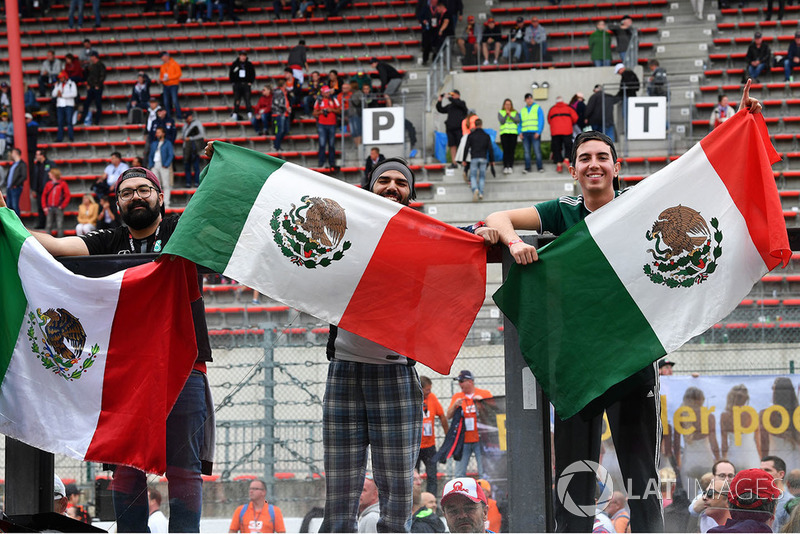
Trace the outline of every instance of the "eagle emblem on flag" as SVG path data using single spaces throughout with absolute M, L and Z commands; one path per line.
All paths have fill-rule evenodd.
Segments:
M 347 222 L 344 208 L 334 200 L 328 198 L 312 197 L 307 195 L 302 197 L 300 206 L 291 203 L 291 210 L 274 209 L 270 224 L 274 240 L 284 256 L 296 265 L 311 269 L 318 266 L 327 267 L 333 262 L 343 258 L 352 243 L 343 240 L 347 230 Z
M 28 328 L 27 333 L 31 350 L 41 362 L 43 366 L 67 380 L 72 381 L 80 378 L 94 363 L 100 348 L 97 343 L 92 346 L 86 358 L 84 358 L 84 349 L 87 339 L 86 333 L 79 319 L 64 308 L 49 309 L 43 313 L 40 307 L 34 311 L 29 311 L 27 316 Z M 42 336 L 37 338 L 37 333 Z
M 699 212 L 686 206 L 679 205 L 663 210 L 645 235 L 646 239 L 654 243 L 654 247 L 645 251 L 653 256 L 653 261 L 643 266 L 644 272 L 653 283 L 665 285 L 670 288 L 689 287 L 704 282 L 716 269 L 722 253 L 721 243 L 723 236 L 716 218 L 706 221 Z

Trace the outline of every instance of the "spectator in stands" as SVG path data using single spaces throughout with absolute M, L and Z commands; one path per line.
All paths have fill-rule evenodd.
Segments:
M 151 96 L 149 102 L 148 113 L 145 131 L 146 136 L 151 131 L 153 122 L 158 119 L 158 112 L 161 108 L 156 97 Z
M 630 514 L 627 508 L 627 498 L 624 493 L 618 491 L 614 491 L 610 500 L 604 510 L 613 523 L 615 532 L 622 533 L 630 532 L 629 524 L 630 522 Z
M 492 488 L 490 483 L 484 479 L 478 479 L 477 482 L 482 488 L 487 499 L 488 509 L 487 517 L 488 529 L 493 532 L 501 532 L 501 527 L 503 519 L 496 500 L 492 498 Z
M 596 25 L 596 29 L 593 33 L 589 35 L 588 43 L 589 47 L 590 57 L 596 67 L 611 65 L 611 35 L 607 30 L 605 20 L 599 20 Z
M 763 41 L 763 37 L 761 31 L 755 31 L 753 41 L 749 46 L 747 51 L 745 60 L 747 65 L 746 73 L 753 81 L 753 83 L 760 83 L 759 76 L 769 67 L 771 60 L 771 53 L 769 45 Z
M 515 61 L 519 62 L 522 57 L 525 40 L 525 33 L 527 29 L 527 25 L 521 16 L 517 17 L 515 26 L 511 28 L 507 37 L 507 43 L 503 46 L 502 57 L 510 62 L 512 52 Z
M 150 93 L 151 80 L 145 72 L 141 71 L 137 75 L 137 80 L 133 87 L 130 99 L 127 104 L 128 120 L 128 124 L 143 124 L 145 121 L 145 113 L 148 109 L 149 103 L 151 98 Z
M 501 144 L 503 152 L 503 174 L 513 174 L 513 164 L 521 120 L 519 112 L 515 110 L 511 99 L 505 99 L 502 108 L 498 113 L 499 129 Z
M 11 112 L 11 94 L 10 85 L 5 81 L 0 84 L 0 109 L 7 112 Z
M 449 104 L 443 106 L 442 103 L 445 94 L 440 94 L 436 106 L 437 112 L 447 114 L 447 118 L 445 124 L 451 158 L 451 168 L 456 168 L 456 152 L 462 136 L 461 124 L 462 120 L 466 117 L 468 110 L 466 103 L 460 97 L 460 92 L 455 89 L 447 94 L 449 102 Z
M 370 153 L 365 162 L 365 167 L 361 185 L 362 189 L 366 190 L 369 186 L 369 177 L 373 168 L 386 159 L 384 155 L 380 153 L 380 149 L 377 147 L 370 148 Z
M 62 142 L 64 137 L 64 129 L 66 129 L 70 142 L 74 141 L 73 118 L 75 106 L 75 100 L 78 93 L 76 83 L 70 79 L 66 71 L 62 71 L 59 75 L 58 80 L 52 91 L 52 97 L 56 99 L 57 130 L 56 137 L 56 142 Z
M 541 135 L 544 129 L 545 119 L 544 111 L 539 104 L 535 103 L 531 92 L 524 95 L 525 105 L 520 111 L 521 124 L 520 125 L 520 135 L 523 143 L 524 157 L 524 166 L 523 175 L 532 171 L 532 164 L 531 151 L 535 154 L 537 169 L 540 173 L 544 173 L 541 149 Z
M 113 229 L 119 226 L 118 217 L 114 203 L 111 202 L 108 196 L 105 196 L 100 199 L 99 217 L 98 215 L 97 228 L 98 230 L 109 229 Z
M 286 91 L 288 99 L 289 119 L 290 124 L 294 120 L 295 110 L 295 105 L 299 104 L 300 93 L 297 82 L 290 68 L 286 67 L 284 70 L 284 88 Z
M 82 202 L 78 207 L 76 231 L 76 235 L 81 236 L 95 230 L 99 213 L 99 207 L 91 194 L 87 193 L 83 196 Z
M 254 111 L 254 115 L 251 122 L 258 136 L 272 132 L 272 88 L 270 84 L 266 84 L 262 89 L 260 98 L 256 104 Z
M 483 65 L 489 65 L 490 60 L 491 61 L 497 66 L 501 51 L 501 43 L 502 37 L 501 30 L 496 24 L 495 20 L 490 16 L 484 26 L 481 44 L 483 56 L 484 58 Z M 494 55 L 494 59 L 491 60 L 491 55 Z
M 426 491 L 421 493 L 419 503 L 415 503 L 410 532 L 415 533 L 441 533 L 445 532 L 445 527 L 442 521 L 436 513 L 437 505 L 437 500 L 435 494 Z
M 709 122 L 710 130 L 712 130 L 730 118 L 735 114 L 735 110 L 730 106 L 728 96 L 721 93 L 718 97 L 718 103 L 712 111 Z
M 470 457 L 474 454 L 477 464 L 478 475 L 482 478 L 488 478 L 485 473 L 482 460 L 478 423 L 478 413 L 481 407 L 474 402 L 489 399 L 493 396 L 488 390 L 476 388 L 474 384 L 474 376 L 470 370 L 462 370 L 454 380 L 458 381 L 461 391 L 453 395 L 445 416 L 451 420 L 457 408 L 461 408 L 463 417 L 465 432 L 464 444 L 462 456 L 456 467 L 456 474 L 461 477 L 465 476 Z
M 241 533 L 269 532 L 286 533 L 284 520 L 281 510 L 276 506 L 266 501 L 267 491 L 266 483 L 262 480 L 258 479 L 250 482 L 249 489 L 249 501 L 235 509 L 229 529 L 230 533 L 243 532 Z
M 81 490 L 79 490 L 75 484 L 67 484 L 65 487 L 65 492 L 68 499 L 68 506 L 65 514 L 72 518 L 87 524 L 91 524 L 91 517 L 84 507 L 80 503 Z
M 457 26 L 457 23 L 463 20 L 463 10 L 464 8 L 462 0 L 445 0 L 444 2 L 448 14 L 450 18 L 451 35 L 453 35 Z
M 27 161 L 30 162 L 34 160 L 35 153 L 38 148 L 38 141 L 39 125 L 31 113 L 25 113 L 27 146 Z
M 340 11 L 352 3 L 352 0 L 325 0 L 325 6 L 327 10 L 330 17 L 336 17 L 340 16 Z
M 185 175 L 185 183 L 187 188 L 199 186 L 200 162 L 200 157 L 205 147 L 205 141 L 206 133 L 203 125 L 199 120 L 195 120 L 195 113 L 191 110 L 187 110 L 185 114 L 186 121 L 183 127 L 181 137 L 183 141 L 183 159 Z
M 175 121 L 174 119 L 168 117 L 166 108 L 158 107 L 156 111 L 156 118 L 152 121 L 150 126 L 148 142 L 151 143 L 156 139 L 155 130 L 159 127 L 165 128 L 164 129 L 168 140 L 174 144 L 177 137 L 177 131 Z
M 308 92 L 303 101 L 303 112 L 306 117 L 310 117 L 312 115 L 314 103 L 320 95 L 321 87 L 326 84 L 321 80 L 319 72 L 315 70 L 311 72 L 310 78 L 308 84 Z
M 706 474 L 696 483 L 692 481 L 688 489 L 696 495 L 689 505 L 688 510 L 692 517 L 698 518 L 700 532 L 704 533 L 716 526 L 724 524 L 729 515 L 726 503 L 726 499 L 730 484 L 736 473 L 735 465 L 726 460 L 718 460 L 711 466 L 711 472 Z
M 579 92 L 574 94 L 570 101 L 569 106 L 573 108 L 576 112 L 578 119 L 573 128 L 573 139 L 580 133 L 581 133 L 586 126 L 585 109 L 586 109 L 585 98 L 582 93 Z
M 174 159 L 174 152 L 173 143 L 167 138 L 165 128 L 158 126 L 155 132 L 156 140 L 151 143 L 148 166 L 157 177 L 162 186 L 162 190 L 164 195 L 164 206 L 168 208 L 170 199 L 171 187 L 172 164 Z
M 696 16 L 698 20 L 703 20 L 704 0 L 691 0 L 691 4 Z M 727 7 L 727 5 L 722 5 L 728 3 L 723 0 L 719 1 L 721 9 Z
M 787 532 L 791 532 L 798 529 L 796 521 L 794 525 L 790 525 L 790 516 L 797 520 L 796 515 L 792 513 L 793 509 L 800 503 L 800 469 L 793 469 L 785 476 L 785 486 L 786 492 L 790 494 L 788 502 L 782 504 L 778 504 L 776 511 L 776 517 L 775 522 L 784 526 L 780 531 Z
M 341 90 L 341 83 L 338 71 L 334 69 L 329 71 L 328 76 L 327 84 L 331 91 L 331 96 L 336 96 Z
M 67 73 L 70 79 L 76 83 L 76 84 L 85 81 L 84 72 L 83 68 L 78 60 L 70 53 L 65 55 L 64 69 Z
M 46 97 L 51 90 L 63 68 L 61 60 L 56 58 L 54 50 L 47 50 L 46 58 L 41 65 L 38 83 L 39 96 Z
M 279 77 L 276 82 L 276 87 L 272 93 L 272 120 L 275 130 L 274 151 L 278 153 L 282 151 L 281 144 L 284 137 L 288 134 L 289 126 L 289 119 L 291 111 L 289 95 L 285 87 L 285 79 Z
M 423 395 L 423 414 L 422 437 L 419 455 L 416 465 L 416 470 L 420 468 L 421 463 L 425 463 L 426 471 L 426 491 L 434 495 L 438 494 L 438 472 L 437 463 L 433 458 L 436 453 L 436 434 L 435 430 L 437 417 L 442 428 L 443 436 L 448 433 L 449 427 L 444 410 L 436 395 L 432 393 L 432 380 L 426 376 L 420 376 L 420 383 Z
M 305 39 L 300 39 L 297 45 L 291 48 L 287 60 L 287 65 L 292 71 L 293 76 L 296 81 L 296 100 L 299 101 L 300 91 L 304 82 L 305 73 L 308 69 L 307 51 Z
M 796 31 L 793 39 L 789 46 L 787 54 L 783 62 L 785 75 L 785 81 L 789 82 L 793 81 L 792 71 L 797 68 L 800 68 L 800 31 Z
M 22 160 L 22 153 L 19 148 L 15 147 L 10 150 L 10 160 L 12 164 L 6 177 L 6 194 L 8 198 L 7 206 L 11 209 L 20 217 L 20 200 L 25 182 L 28 178 L 28 168 L 26 162 Z
M 526 26 L 523 48 L 523 57 L 526 62 L 541 62 L 552 61 L 547 46 L 547 35 L 546 31 L 539 21 L 538 17 L 533 17 L 530 24 Z
M 456 41 L 457 46 L 462 57 L 462 64 L 467 65 L 475 65 L 479 52 L 479 48 L 482 37 L 482 25 L 476 28 L 475 17 L 471 14 L 467 19 L 467 25 L 462 34 Z
M 346 82 L 342 84 L 342 90 L 337 99 L 341 110 L 343 122 L 347 129 L 357 149 L 360 146 L 362 134 L 361 127 L 361 121 L 353 109 L 351 112 L 351 99 L 353 95 L 353 89 L 354 83 Z
M 95 51 L 92 46 L 91 42 L 88 38 L 83 40 L 82 44 L 83 48 L 81 50 L 78 58 L 80 62 L 82 69 L 85 71 L 89 68 L 92 52 L 96 52 Z
M 436 8 L 439 24 L 433 51 L 434 56 L 436 56 L 446 40 L 450 37 L 455 35 L 455 25 L 450 11 L 447 5 L 443 2 L 439 2 Z
M 107 69 L 103 62 L 101 61 L 97 52 L 93 51 L 90 57 L 90 63 L 87 72 L 87 94 L 83 110 L 83 123 L 90 124 L 99 125 L 102 117 L 102 98 Z M 89 108 L 93 102 L 96 109 L 94 113 L 91 113 Z
M 92 186 L 92 191 L 99 197 L 107 196 L 114 188 L 117 181 L 123 172 L 129 169 L 129 165 L 123 161 L 120 152 L 116 151 L 110 155 L 109 164 L 105 167 L 103 175 L 99 177 Z
M 628 98 L 635 97 L 640 87 L 640 81 L 633 70 L 626 68 L 623 62 L 615 66 L 615 73 L 620 76 L 620 88 L 616 96 L 621 103 L 622 111 L 622 128 L 624 133 L 627 127 Z
M 770 21 L 773 12 L 773 8 L 774 0 L 767 0 L 766 17 L 765 21 Z M 780 21 L 783 19 L 785 7 L 785 0 L 778 0 L 779 11 L 777 20 Z M 789 3 L 794 4 L 793 0 Z
M 360 89 L 353 92 L 350 98 L 350 107 L 349 111 L 352 124 L 351 127 L 351 134 L 354 138 L 354 142 L 358 145 L 361 145 L 363 113 L 364 109 L 377 106 L 377 102 L 376 96 L 371 93 L 371 85 L 365 84 Z
M 786 464 L 782 458 L 773 455 L 767 456 L 761 459 L 760 469 L 770 474 L 773 478 L 775 488 L 780 492 L 780 496 L 776 501 L 776 511 L 775 520 L 772 525 L 775 531 L 779 531 L 788 518 L 788 514 L 779 514 L 778 512 L 782 510 L 789 501 L 793 499 L 793 495 L 789 492 L 785 486 L 784 481 L 786 474 Z
M 380 83 L 380 91 L 386 96 L 391 97 L 395 95 L 403 81 L 404 76 L 388 63 L 379 61 L 377 57 L 372 57 L 370 61 L 371 66 L 377 70 Z
M 58 514 L 64 514 L 68 505 L 68 500 L 66 493 L 65 485 L 58 475 L 54 475 L 54 485 L 53 494 L 54 498 L 53 511 Z
M 248 119 L 252 119 L 252 108 L 251 101 L 252 85 L 255 81 L 256 73 L 253 65 L 249 60 L 246 50 L 240 50 L 237 57 L 232 64 L 229 70 L 229 79 L 233 87 L 233 111 L 230 117 L 234 120 L 240 120 L 239 109 L 240 103 L 244 98 L 245 110 L 247 113 Z
M 323 86 L 321 90 L 321 96 L 317 100 L 314 106 L 313 116 L 317 119 L 317 128 L 319 136 L 318 167 L 322 169 L 325 165 L 326 153 L 330 171 L 339 171 L 336 165 L 335 138 L 336 128 L 341 110 L 339 103 L 331 94 L 331 89 L 327 86 Z
M 378 490 L 371 473 L 366 473 L 364 483 L 359 499 L 358 514 L 358 533 L 378 533 L 377 524 L 380 518 L 380 510 Z
M 142 158 L 138 156 L 133 156 L 130 163 L 130 167 L 138 167 L 143 168 L 145 167 L 144 162 Z
M 667 74 L 665 69 L 661 67 L 657 59 L 650 59 L 648 62 L 648 67 L 650 71 L 650 75 L 647 82 L 646 91 L 648 96 L 668 96 L 669 92 L 668 91 Z
M 6 148 L 12 145 L 13 130 L 10 129 L 12 124 L 9 120 L 9 115 L 7 111 L 2 111 L 0 114 L 0 159 L 5 157 Z
M 298 11 L 297 2 L 296 0 L 273 0 L 272 4 L 273 6 L 273 15 L 274 19 L 280 19 L 282 11 L 288 6 L 290 8 L 289 19 L 293 18 Z
M 448 481 L 444 488 L 441 500 L 441 504 L 449 531 L 453 533 L 480 533 L 487 532 L 485 524 L 488 519 L 488 501 L 482 488 L 474 478 L 460 477 Z
M 167 111 L 168 115 L 179 120 L 182 119 L 181 110 L 178 99 L 178 91 L 182 70 L 178 63 L 171 57 L 168 52 L 162 51 L 160 55 L 162 63 L 159 70 L 159 75 L 158 82 L 163 86 L 163 106 Z
M 602 85 L 598 84 L 594 88 L 594 92 L 587 103 L 586 112 L 586 118 L 588 123 L 594 131 L 600 131 L 604 133 L 613 141 L 616 140 L 613 114 L 614 106 L 618 101 L 618 97 L 606 95 Z
M 46 184 L 42 194 L 44 199 L 44 209 L 46 216 L 45 233 L 50 234 L 54 224 L 57 231 L 57 237 L 64 237 L 64 232 L 63 227 L 64 211 L 69 203 L 70 199 L 70 191 L 68 185 L 61 178 L 61 171 L 55 168 L 50 170 L 49 175 L 50 181 Z
M 35 154 L 32 166 L 30 181 L 30 186 L 31 206 L 36 207 L 38 214 L 34 229 L 43 229 L 46 222 L 42 194 L 45 186 L 49 179 L 49 171 L 55 167 L 52 161 L 46 157 L 46 151 L 43 149 L 38 149 Z
M 564 102 L 562 96 L 557 96 L 554 106 L 548 111 L 548 123 L 550 127 L 551 137 L 551 149 L 553 161 L 556 162 L 556 172 L 561 173 L 565 163 L 569 168 L 569 156 L 572 151 L 572 142 L 573 126 L 578 122 L 578 116 L 576 111 Z
M 162 494 L 155 488 L 148 488 L 149 515 L 147 525 L 151 534 L 168 534 L 168 520 L 161 510 Z
M 37 101 L 36 93 L 31 85 L 25 83 L 24 102 L 24 107 L 25 111 L 29 112 L 34 113 L 40 110 L 40 107 Z
M 629 15 L 624 15 L 619 24 L 613 24 L 609 26 L 609 30 L 615 35 L 617 43 L 617 51 L 623 64 L 627 69 L 632 70 L 638 63 L 638 54 L 639 42 L 638 31 L 633 25 L 633 18 Z
M 360 91 L 364 84 L 372 84 L 372 77 L 363 70 L 359 70 L 356 75 L 351 77 L 351 82 L 357 83 L 357 90 Z
M 710 533 L 739 532 L 772 532 L 772 528 L 776 504 L 781 494 L 780 490 L 775 486 L 773 476 L 761 469 L 747 469 L 739 472 L 730 484 L 730 491 L 728 495 L 728 505 L 730 513 L 730 517 L 724 525 L 709 529 Z
M 421 44 L 423 64 L 427 66 L 431 52 L 434 48 L 436 42 L 439 22 L 437 11 L 438 0 L 432 0 L 418 2 L 416 13 L 417 19 L 420 23 L 421 27 Z

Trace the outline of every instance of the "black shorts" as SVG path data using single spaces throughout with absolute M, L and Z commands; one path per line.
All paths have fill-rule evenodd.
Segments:
M 462 131 L 460 127 L 456 129 L 447 129 L 446 132 L 447 136 L 448 146 L 452 147 L 453 146 L 458 147 L 459 144 L 462 137 Z

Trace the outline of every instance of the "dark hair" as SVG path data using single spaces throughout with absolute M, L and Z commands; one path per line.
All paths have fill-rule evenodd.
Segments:
M 779 472 L 782 471 L 786 474 L 786 465 L 785 461 L 781 458 L 773 455 L 769 455 L 761 458 L 761 462 L 767 462 L 772 461 L 774 466 L 775 470 Z
M 531 98 L 534 96 L 530 93 L 526 93 L 524 96 L 524 99 Z
M 307 42 L 303 39 L 300 39 L 298 43 L 300 45 L 305 45 L 306 43 Z
M 728 95 L 723 94 L 719 94 L 718 97 L 718 103 L 721 103 L 722 99 L 726 97 Z
M 22 154 L 22 150 L 17 147 L 13 147 L 11 150 L 12 153 L 14 153 L 14 152 L 21 156 Z
M 116 157 L 120 159 L 122 158 L 121 153 L 116 151 L 111 153 L 111 157 Z
M 752 520 L 762 522 L 766 522 L 774 513 L 777 500 L 768 500 L 761 498 L 754 494 L 749 499 L 741 496 L 737 497 L 738 504 L 729 500 L 729 507 L 732 519 L 739 520 Z M 758 500 L 761 500 L 761 504 L 757 506 L 750 506 Z
M 149 499 L 151 500 L 155 500 L 158 504 L 160 507 L 162 500 L 162 496 L 160 492 L 160 491 L 155 488 L 148 488 Z M 107 200 L 107 197 L 103 197 L 106 198 Z
M 41 152 L 41 153 L 45 158 L 47 154 L 45 148 L 37 148 L 37 152 Z
M 482 119 L 478 118 L 475 121 L 475 127 L 481 127 L 482 125 Z
M 575 139 L 570 157 L 570 163 L 574 168 L 576 161 L 578 148 L 584 143 L 591 140 L 598 140 L 608 145 L 611 151 L 613 162 L 617 162 L 617 155 L 614 143 L 608 136 L 601 132 L 597 131 L 587 131 L 579 134 Z
M 422 375 L 419 377 L 421 386 L 425 387 L 426 386 L 432 385 L 432 382 L 430 378 L 426 376 Z
M 84 44 L 88 42 L 90 45 L 91 43 L 90 39 L 87 38 L 83 40 L 83 42 Z
M 648 61 L 648 65 L 650 66 L 654 66 L 658 67 L 660 64 L 658 60 L 656 59 L 651 59 Z

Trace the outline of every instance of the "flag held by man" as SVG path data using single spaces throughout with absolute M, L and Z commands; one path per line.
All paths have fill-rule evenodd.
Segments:
M 763 117 L 741 111 L 674 162 L 586 218 L 539 252 L 539 261 L 525 267 L 513 266 L 505 283 L 494 295 L 495 302 L 518 329 L 522 354 L 562 418 L 569 417 L 617 383 L 700 334 L 729 314 L 764 274 L 791 257 L 780 201 L 770 164 L 780 159 L 772 146 Z
M 73 274 L 54 259 L 24 227 L 10 208 L 0 208 L 0 432 L 37 448 L 81 460 L 128 465 L 156 474 L 166 471 L 166 419 L 192 369 L 197 353 L 190 303 L 199 297 L 195 266 L 180 258 L 164 258 L 157 262 L 131 268 L 103 278 L 88 278 Z
M 418 212 L 332 178 L 261 153 L 216 141 L 214 156 L 205 171 L 201 182 L 163 253 L 179 255 L 217 271 L 268 296 L 416 360 L 441 373 L 447 374 L 485 298 L 485 249 L 480 238 Z

